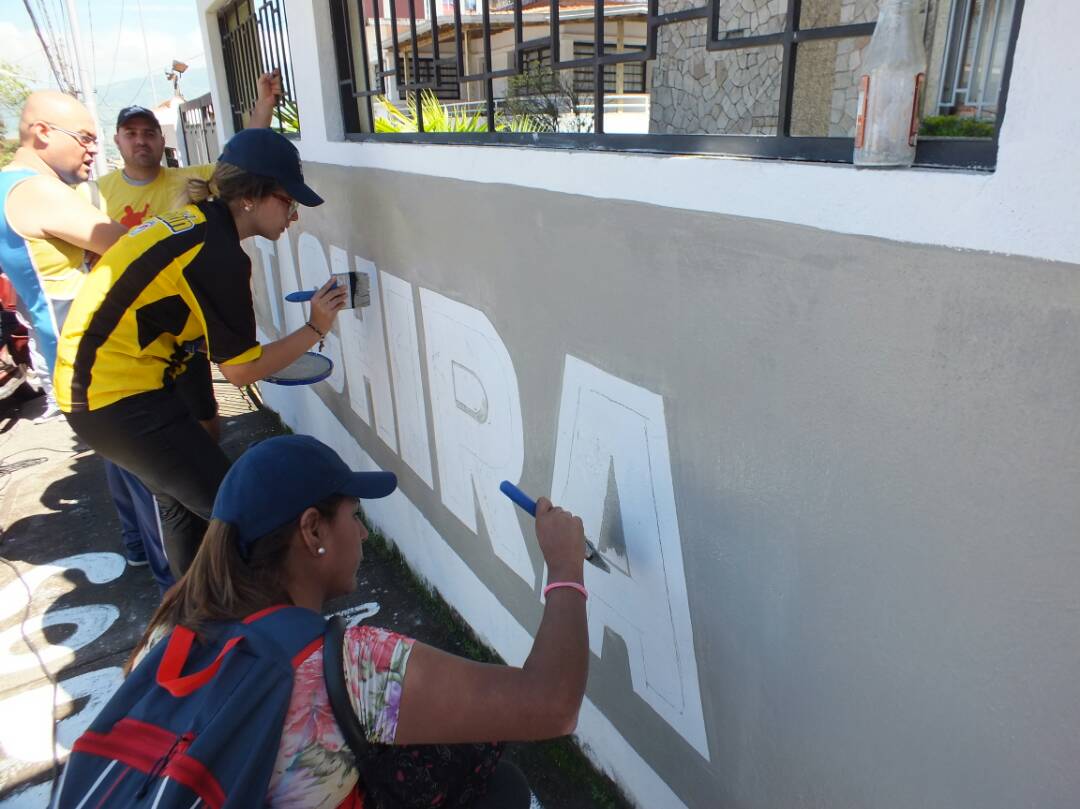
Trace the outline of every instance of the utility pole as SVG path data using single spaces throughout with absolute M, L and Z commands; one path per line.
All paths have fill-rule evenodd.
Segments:
M 103 140 L 104 134 L 101 126 L 96 103 L 96 91 L 91 80 L 88 62 L 83 49 L 76 5 L 74 0 L 66 0 L 65 5 L 74 46 L 76 65 L 82 90 L 83 100 L 92 118 L 99 141 Z M 107 166 L 105 162 L 104 148 L 100 148 L 95 158 L 95 178 L 101 178 L 107 171 Z
M 59 53 L 54 56 L 52 49 L 47 42 L 32 8 L 28 0 L 23 0 L 26 9 L 47 60 L 59 87 L 64 92 L 74 92 L 74 87 L 70 86 L 67 80 L 67 72 Z

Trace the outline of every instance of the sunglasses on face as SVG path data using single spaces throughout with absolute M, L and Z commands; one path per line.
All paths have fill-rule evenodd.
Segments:
M 288 215 L 290 218 L 297 213 L 299 206 L 299 202 L 286 195 L 274 192 L 269 195 L 285 203 L 288 207 Z
M 70 136 L 79 142 L 81 146 L 87 149 L 98 144 L 98 140 L 96 136 L 90 135 L 84 132 L 73 131 L 46 121 L 42 121 L 48 126 Z

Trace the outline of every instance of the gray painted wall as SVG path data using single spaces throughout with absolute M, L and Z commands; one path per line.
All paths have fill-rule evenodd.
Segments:
M 502 340 L 516 370 L 524 444 L 523 488 L 539 495 L 551 488 L 567 354 L 662 398 L 692 640 L 707 744 L 705 756 L 633 687 L 627 645 L 611 632 L 593 662 L 588 695 L 651 768 L 691 807 L 1074 807 L 1080 791 L 1080 496 L 1080 267 L 835 234 L 802 227 L 517 188 L 309 163 L 306 176 L 328 204 L 308 212 L 277 247 L 275 296 L 298 286 L 291 270 L 280 277 L 282 252 L 305 231 L 412 284 L 429 431 L 434 436 L 422 288 L 482 311 Z M 314 390 L 377 463 L 400 474 L 403 492 L 520 623 L 536 628 L 542 565 L 534 540 L 529 545 L 535 580 L 527 583 L 491 552 L 482 520 L 476 534 L 443 504 L 437 471 L 431 487 L 397 456 L 326 382 Z M 257 252 L 254 273 L 262 329 L 273 337 L 271 306 Z

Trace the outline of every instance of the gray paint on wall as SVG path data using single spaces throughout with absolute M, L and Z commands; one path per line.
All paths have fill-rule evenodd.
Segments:
M 311 164 L 305 174 L 328 204 L 303 214 L 295 232 L 308 232 L 412 283 L 420 319 L 419 286 L 474 307 L 488 316 L 511 355 L 519 382 L 525 442 L 523 488 L 539 495 L 550 487 L 564 359 L 569 354 L 663 397 L 709 754 L 706 760 L 632 690 L 622 643 L 612 636 L 590 672 L 589 696 L 648 763 L 690 807 L 1066 807 L 1080 794 L 1080 643 L 1080 419 L 1080 267 L 888 242 L 780 224 L 517 188 Z M 492 554 L 324 383 L 316 391 L 379 463 L 401 474 L 403 490 L 522 624 L 534 631 L 542 609 L 534 591 Z M 538 582 L 542 563 L 524 518 Z M 272 334 L 264 300 L 259 321 Z

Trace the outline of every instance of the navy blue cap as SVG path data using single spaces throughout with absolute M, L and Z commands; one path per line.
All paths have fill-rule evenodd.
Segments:
M 121 109 L 117 118 L 116 128 L 118 129 L 133 118 L 142 117 L 148 119 L 151 124 L 159 130 L 161 129 L 160 123 L 154 113 L 149 109 L 143 106 L 133 105 Z
M 323 199 L 305 183 L 298 151 L 291 141 L 279 133 L 269 128 L 253 128 L 242 130 L 234 135 L 226 144 L 219 160 L 251 173 L 274 179 L 291 197 L 304 206 L 313 207 L 323 204 Z
M 334 450 L 311 436 L 288 435 L 269 438 L 250 447 L 230 468 L 219 488 L 211 516 L 235 526 L 242 554 L 256 541 L 296 519 L 309 507 L 334 494 L 370 499 L 385 497 L 395 490 L 398 481 L 392 472 L 354 472 L 345 464 Z

